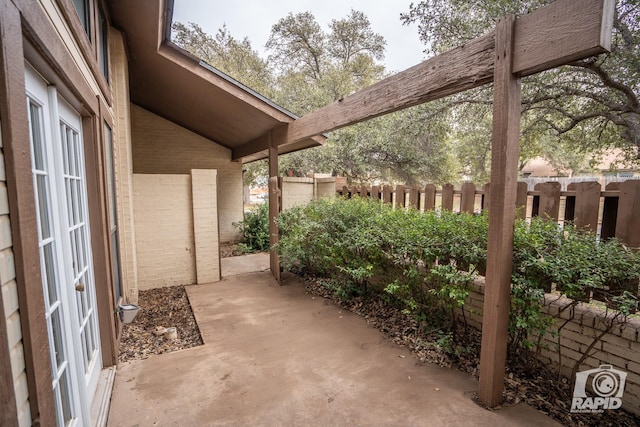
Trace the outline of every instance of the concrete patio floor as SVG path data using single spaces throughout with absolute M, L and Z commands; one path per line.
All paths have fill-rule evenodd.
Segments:
M 282 286 L 278 286 L 268 271 L 229 276 L 217 283 L 189 286 L 187 292 L 205 344 L 199 347 L 123 364 L 118 367 L 108 422 L 108 426 L 343 426 L 560 426 L 556 422 L 524 404 L 489 412 L 476 405 L 469 396 L 477 389 L 477 382 L 470 376 L 455 370 L 420 364 L 409 351 L 390 342 L 362 318 L 342 310 L 324 299 L 305 294 L 303 286 L 295 276 L 285 274 Z

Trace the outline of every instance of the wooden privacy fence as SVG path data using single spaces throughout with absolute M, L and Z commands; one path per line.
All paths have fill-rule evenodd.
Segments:
M 537 183 L 533 191 L 528 191 L 526 182 L 518 182 L 516 204 L 517 214 L 520 218 L 543 217 L 560 223 L 573 222 L 577 227 L 597 233 L 602 238 L 616 237 L 631 248 L 640 248 L 640 180 L 630 180 L 622 182 L 609 183 L 603 190 L 599 182 L 578 182 L 569 184 L 566 191 L 561 191 L 561 185 L 557 182 Z M 355 195 L 377 199 L 397 207 L 414 208 L 424 211 L 439 209 L 458 212 L 478 213 L 487 208 L 491 187 L 489 183 L 479 188 L 473 183 L 467 181 L 458 190 L 451 184 L 444 184 L 440 190 L 434 184 L 428 184 L 424 187 L 399 185 L 394 188 L 390 185 L 358 186 L 344 186 L 336 191 L 339 195 L 349 198 Z

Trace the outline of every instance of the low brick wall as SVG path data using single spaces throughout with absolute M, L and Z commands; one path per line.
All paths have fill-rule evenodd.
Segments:
M 325 178 L 286 177 L 282 177 L 280 182 L 282 195 L 281 206 L 283 211 L 293 207 L 305 205 L 311 201 L 323 198 L 328 198 L 335 197 L 335 177 Z
M 603 330 L 605 312 L 589 305 L 581 304 L 564 311 L 558 316 L 559 310 L 568 304 L 567 299 L 556 295 L 546 294 L 546 312 L 558 319 L 554 330 L 569 320 L 560 331 L 559 337 L 547 333 L 541 343 L 542 348 L 539 358 L 544 362 L 568 377 L 576 361 L 580 359 L 590 344 Z M 640 415 L 640 319 L 632 317 L 624 327 L 617 327 L 610 333 L 605 335 L 595 346 L 591 352 L 593 355 L 585 360 L 583 364 L 579 367 L 579 371 L 598 367 L 603 364 L 611 365 L 615 368 L 627 372 L 625 391 L 622 400 L 624 409 Z M 484 278 L 477 278 L 465 305 L 464 314 L 469 325 L 481 330 L 484 295 Z M 558 358 L 558 344 L 562 356 L 560 364 Z

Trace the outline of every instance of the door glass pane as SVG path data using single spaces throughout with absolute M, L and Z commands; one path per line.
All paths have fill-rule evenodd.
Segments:
M 42 247 L 43 254 L 45 275 L 43 279 L 46 281 L 46 287 L 48 295 L 49 305 L 52 305 L 59 300 L 58 299 L 56 281 L 55 268 L 53 250 L 53 242 L 48 243 Z
M 45 170 L 44 162 L 43 141 L 42 108 L 29 99 L 29 110 L 30 130 L 30 134 L 32 145 L 34 164 L 34 169 L 41 171 Z
M 64 372 L 59 381 L 58 385 L 60 389 L 61 396 L 62 410 L 63 421 L 65 426 L 72 420 L 73 416 L 70 399 L 69 378 L 68 380 L 69 372 L 68 365 L 64 371 Z
M 46 175 L 36 174 L 36 187 L 39 214 L 41 237 L 42 241 L 51 238 L 50 217 L 48 205 L 49 193 L 47 184 L 48 178 Z
M 56 364 L 54 367 L 56 371 L 54 375 L 57 375 L 63 364 L 66 360 L 63 345 L 63 335 L 62 322 L 60 318 L 61 312 L 58 306 L 51 314 L 51 323 L 54 345 L 55 358 Z

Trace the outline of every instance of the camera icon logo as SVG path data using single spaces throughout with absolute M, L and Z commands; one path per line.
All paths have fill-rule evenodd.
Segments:
M 571 408 L 571 412 L 589 412 L 598 413 L 602 412 L 606 409 L 617 409 L 621 407 L 627 373 L 614 368 L 610 365 L 601 365 L 597 368 L 583 371 L 577 373 L 575 383 Z

